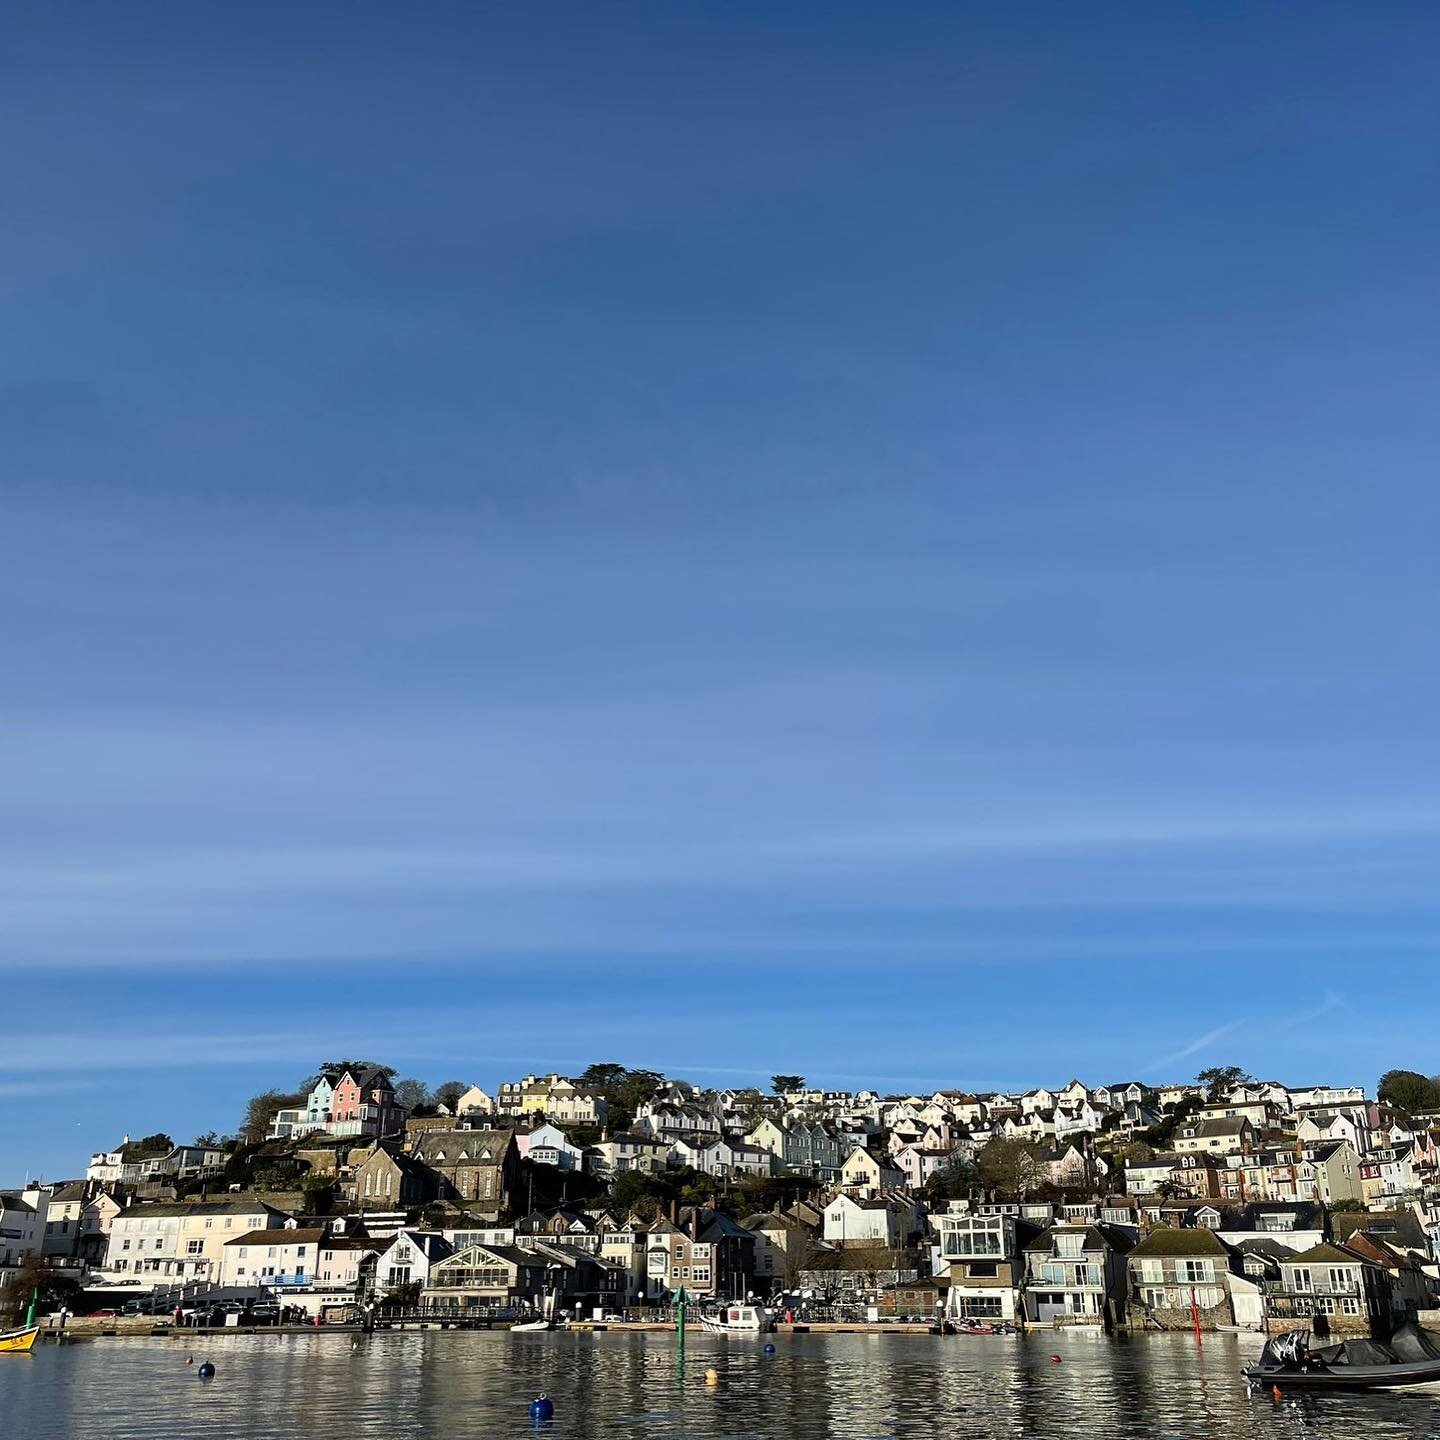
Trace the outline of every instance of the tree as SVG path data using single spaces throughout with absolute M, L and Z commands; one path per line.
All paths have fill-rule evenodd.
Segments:
M 435 1104 L 442 1104 L 453 1111 L 457 1103 L 470 1087 L 460 1080 L 447 1080 L 437 1087 L 433 1096 Z
M 1007 1195 L 1022 1196 L 1046 1180 L 1048 1173 L 1048 1166 L 1039 1147 L 1027 1141 L 996 1136 L 991 1138 L 981 1150 L 976 1160 L 976 1171 L 981 1181 L 989 1188 Z
M 604 1095 L 608 1098 L 617 1092 L 629 1073 L 624 1065 L 613 1062 L 604 1062 L 589 1064 L 576 1081 L 583 1089 Z
M 665 1077 L 659 1072 L 638 1069 L 627 1071 L 624 1078 L 616 1088 L 615 1099 L 621 1106 L 632 1112 L 640 1105 L 650 1100 L 665 1082 Z
M 171 1137 L 163 1132 L 157 1132 L 130 1143 L 125 1147 L 128 1158 L 141 1158 L 166 1155 L 175 1147 Z
M 928 1201 L 937 1201 L 967 1198 L 976 1181 L 977 1175 L 975 1160 L 965 1147 L 957 1147 L 951 1151 L 943 1166 L 932 1174 L 925 1183 L 922 1191 Z
M 44 1313 L 64 1305 L 68 1307 L 81 1292 L 82 1286 L 74 1279 L 54 1269 L 50 1261 L 40 1255 L 31 1253 L 23 1259 L 0 1294 L 0 1300 L 11 1317 L 17 1321 L 23 1318 L 30 1304 L 33 1292 L 38 1291 L 37 1313 Z
M 360 1059 L 344 1059 L 323 1062 L 319 1068 L 323 1072 L 350 1070 L 356 1073 L 367 1070 L 375 1070 L 386 1078 L 393 1080 L 397 1072 L 394 1067 L 377 1065 L 371 1061 Z
M 224 1143 L 221 1136 L 215 1130 L 209 1130 L 197 1136 L 193 1142 L 195 1146 L 205 1148 L 218 1148 Z
M 805 1078 L 801 1075 L 776 1074 L 771 1076 L 771 1088 L 776 1095 L 788 1092 L 803 1090 L 805 1083 Z
M 248 1145 L 255 1145 L 263 1141 L 278 1111 L 300 1104 L 304 1097 L 295 1093 L 287 1093 L 272 1089 L 259 1093 L 248 1102 L 241 1128 L 241 1136 Z
M 1252 1078 L 1238 1066 L 1210 1067 L 1199 1072 L 1195 1082 L 1206 1087 L 1208 1098 L 1213 1101 L 1223 1098 L 1237 1086 L 1253 1083 Z
M 1440 1086 L 1418 1072 L 1407 1070 L 1389 1070 L 1380 1078 L 1376 1096 L 1382 1101 L 1407 1115 L 1440 1110 Z
M 393 1085 L 396 1102 L 409 1111 L 432 1103 L 432 1098 L 428 1087 L 424 1081 L 411 1077 L 395 1081 Z
M 819 1242 L 813 1232 L 799 1223 L 788 1226 L 782 1253 L 781 1268 L 783 1288 L 788 1291 L 799 1289 L 802 1272 L 812 1268 L 812 1260 L 820 1250 Z

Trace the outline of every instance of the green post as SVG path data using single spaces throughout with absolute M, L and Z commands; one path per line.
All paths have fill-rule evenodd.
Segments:
M 25 1322 L 26 1328 L 32 1327 L 35 1323 L 35 1318 L 39 1295 L 38 1287 L 32 1287 L 32 1292 Z
M 685 1335 L 687 1296 L 683 1283 L 677 1298 L 677 1358 L 683 1364 L 685 1352 Z

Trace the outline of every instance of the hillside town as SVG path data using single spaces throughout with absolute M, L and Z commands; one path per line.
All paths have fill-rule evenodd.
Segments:
M 935 1324 L 1126 1329 L 1280 1329 L 1301 1324 L 1341 1334 L 1385 1334 L 1403 1321 L 1432 1319 L 1440 1300 L 1440 1085 L 1415 1071 L 1388 1071 L 1377 1087 L 1285 1084 L 1218 1066 L 1183 1084 L 1070 1082 L 1018 1092 L 895 1094 L 811 1089 L 800 1075 L 774 1075 L 771 1089 L 707 1089 L 653 1072 L 597 1063 L 575 1077 L 530 1074 L 489 1088 L 456 1079 L 434 1089 L 368 1060 L 323 1063 L 294 1090 L 256 1095 L 234 1135 L 122 1137 L 70 1177 L 0 1192 L 0 1299 L 12 1313 L 37 1291 L 50 1313 L 169 1316 L 182 1323 L 221 1323 L 226 1315 L 328 1324 L 376 1313 L 453 1317 L 540 1309 L 605 1320 L 668 1315 L 680 1295 L 699 1309 L 747 1296 L 766 1298 L 795 1317 L 913 1318 Z

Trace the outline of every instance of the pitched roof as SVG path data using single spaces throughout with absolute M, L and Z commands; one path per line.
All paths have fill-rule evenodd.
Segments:
M 154 1203 L 142 1203 L 131 1207 L 117 1216 L 117 1220 L 145 1218 L 202 1217 L 206 1216 L 266 1214 L 285 1217 L 285 1212 L 259 1200 L 227 1200 Z
M 1343 1243 L 1353 1234 L 1366 1233 L 1374 1240 L 1428 1252 L 1429 1244 L 1425 1231 L 1414 1212 L 1406 1209 L 1371 1212 L 1333 1212 L 1330 1218 L 1335 1239 Z
M 322 1227 L 288 1229 L 282 1228 L 261 1229 L 249 1231 L 226 1242 L 226 1246 L 293 1244 L 318 1244 L 327 1236 L 327 1231 Z
M 1122 1253 L 1129 1253 L 1135 1246 L 1135 1241 L 1113 1226 L 1101 1223 L 1083 1226 L 1084 1250 L 1112 1248 Z M 1058 1224 L 1048 1226 L 1024 1246 L 1025 1251 L 1049 1251 L 1052 1247 L 1052 1234 L 1057 1231 L 1075 1233 L 1083 1228 L 1075 1225 Z
M 1287 1257 L 1283 1263 L 1335 1263 L 1354 1264 L 1359 1263 L 1374 1264 L 1375 1262 L 1345 1247 L 1322 1241 L 1307 1250 Z
M 428 1164 L 457 1164 L 462 1151 L 466 1157 L 464 1163 L 472 1165 L 497 1165 L 501 1163 L 508 1148 L 514 1143 L 512 1131 L 487 1129 L 466 1130 L 425 1131 L 415 1136 L 412 1153 Z M 488 1158 L 480 1158 L 488 1151 Z
M 1228 1254 L 1226 1246 L 1213 1231 L 1203 1227 L 1184 1228 L 1158 1227 L 1130 1251 L 1132 1258 L 1179 1256 L 1224 1256 Z

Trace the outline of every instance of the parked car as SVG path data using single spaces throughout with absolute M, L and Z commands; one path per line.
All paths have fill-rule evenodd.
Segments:
M 104 1308 L 90 1312 L 88 1319 L 110 1319 L 119 1318 L 121 1314 L 120 1310 L 113 1308 Z

